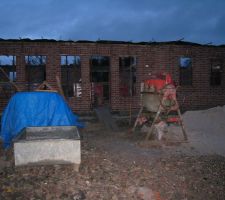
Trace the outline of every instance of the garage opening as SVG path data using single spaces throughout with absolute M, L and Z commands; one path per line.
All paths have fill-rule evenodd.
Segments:
M 110 101 L 110 58 L 106 56 L 92 56 L 90 59 L 90 71 L 91 75 L 90 75 L 92 87 L 92 96 L 91 94 L 92 102 L 92 107 L 96 107 L 106 105 L 108 105 Z

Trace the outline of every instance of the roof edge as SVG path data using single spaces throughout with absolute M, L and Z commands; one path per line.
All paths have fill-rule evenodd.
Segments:
M 46 39 L 32 39 L 28 38 L 14 39 L 6 39 L 0 38 L 0 42 L 48 42 L 67 43 L 88 43 L 107 44 L 123 44 L 142 45 L 183 45 L 200 46 L 219 47 L 225 47 L 225 44 L 218 45 L 206 44 L 202 44 L 186 41 L 181 40 L 173 41 L 168 41 L 158 42 L 154 41 L 144 42 L 146 41 L 140 42 L 125 41 L 107 40 L 99 40 L 95 41 L 87 40 L 76 40 L 78 41 L 72 40 L 64 40 Z

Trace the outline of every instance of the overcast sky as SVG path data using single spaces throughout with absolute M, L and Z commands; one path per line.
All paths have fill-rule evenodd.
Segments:
M 32 0 L 0 0 L 0 38 L 7 39 L 13 39 L 26 38 L 37 39 L 44 38 L 48 39 L 77 40 L 117 40 L 138 42 L 143 41 L 169 41 L 178 40 L 184 38 L 185 41 L 195 42 L 203 44 L 210 43 L 217 45 L 220 44 L 225 44 L 225 0 L 88 0 L 40 0 L 36 1 Z

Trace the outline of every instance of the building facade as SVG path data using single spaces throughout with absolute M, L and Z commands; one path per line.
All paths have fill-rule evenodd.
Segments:
M 225 58 L 225 46 L 198 45 L 198 44 L 179 41 L 175 42 L 155 43 L 134 43 L 124 42 L 102 41 L 93 42 L 87 41 L 78 41 L 28 40 L 0 40 L 0 66 L 4 71 L 10 80 L 22 91 L 34 91 L 44 80 L 54 88 L 58 90 L 57 77 L 61 82 L 62 88 L 69 104 L 73 111 L 79 113 L 89 112 L 95 107 L 104 105 L 108 105 L 112 111 L 126 111 L 130 109 L 135 110 L 139 109 L 140 105 L 140 85 L 143 80 L 148 79 L 149 75 L 156 72 L 167 72 L 171 74 L 174 81 L 179 86 L 177 95 L 180 105 L 183 110 L 201 109 L 225 104 L 225 72 L 224 68 Z M 6 76 L 0 70 L 0 112 L 2 112 L 10 97 L 14 93 L 12 85 L 7 84 Z

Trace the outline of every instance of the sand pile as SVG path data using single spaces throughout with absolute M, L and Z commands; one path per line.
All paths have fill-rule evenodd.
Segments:
M 206 134 L 208 133 L 211 134 L 215 133 L 216 134 L 224 134 L 225 136 L 225 106 L 222 107 L 220 106 L 206 110 L 194 111 L 188 111 L 183 114 L 183 118 L 185 126 L 185 128 L 189 131 L 195 131 L 202 132 Z

